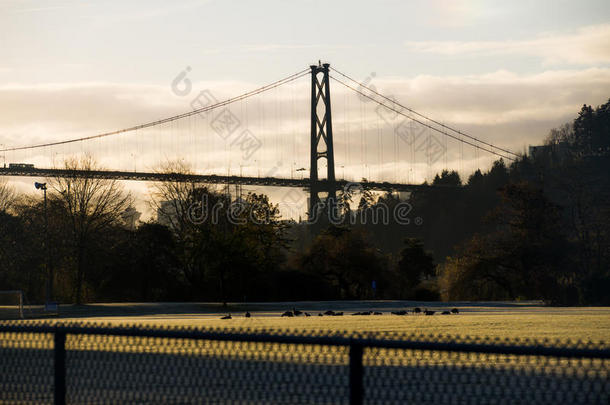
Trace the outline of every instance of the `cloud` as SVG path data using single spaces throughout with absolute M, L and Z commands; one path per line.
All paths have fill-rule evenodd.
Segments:
M 239 121 L 239 128 L 227 138 L 220 137 L 211 126 L 215 113 L 204 117 L 196 116 L 161 126 L 92 141 L 30 151 L 0 153 L 7 162 L 29 162 L 41 167 L 57 165 L 67 156 L 91 152 L 102 167 L 123 170 L 150 171 L 166 160 L 185 159 L 201 174 L 242 174 L 248 176 L 300 177 L 309 173 L 295 170 L 309 165 L 309 136 L 310 84 L 307 77 L 289 85 L 229 106 Z M 505 70 L 481 75 L 454 76 L 374 77 L 371 84 L 384 95 L 393 96 L 403 104 L 435 119 L 499 146 L 521 152 L 525 146 L 541 143 L 550 129 L 573 119 L 583 103 L 597 105 L 607 101 L 610 96 L 610 68 L 590 68 L 579 70 L 552 70 L 536 74 L 518 74 Z M 191 101 L 204 89 L 209 89 L 219 101 L 258 87 L 260 83 L 226 81 L 193 83 L 193 90 L 188 96 L 179 97 L 172 94 L 169 79 L 167 85 L 96 83 L 21 85 L 0 85 L 0 145 L 17 146 L 71 139 L 130 126 L 189 111 Z M 335 159 L 337 175 L 356 182 L 364 177 L 374 180 L 418 183 L 431 178 L 445 167 L 458 169 L 465 178 L 477 167 L 487 168 L 496 157 L 458 143 L 430 131 L 426 132 L 447 147 L 447 153 L 430 165 L 422 151 L 395 136 L 395 128 L 402 119 L 393 120 L 387 115 L 379 116 L 374 102 L 362 102 L 357 95 L 332 80 Z M 245 129 L 262 142 L 254 155 L 246 160 L 236 140 Z M 281 202 L 286 190 L 268 191 Z M 31 189 L 31 182 L 23 185 Z
M 459 125 L 497 126 L 516 122 L 539 121 L 551 121 L 575 113 L 583 103 L 592 104 L 605 101 L 610 95 L 610 68 L 589 68 L 581 70 L 558 70 L 526 75 L 503 71 L 480 75 L 458 76 L 439 76 L 421 75 L 411 79 L 392 79 L 380 80 L 376 85 L 417 109 L 428 111 L 433 115 Z
M 306 77 L 299 81 L 248 100 L 231 105 L 230 110 L 239 120 L 239 128 L 226 139 L 218 135 L 212 125 L 216 112 L 206 117 L 196 116 L 160 126 L 81 144 L 16 153 L 7 153 L 7 162 L 31 162 L 41 166 L 48 166 L 73 153 L 93 153 L 102 166 L 120 170 L 150 170 L 165 160 L 179 158 L 189 161 L 201 173 L 262 175 L 274 170 L 274 176 L 291 177 L 297 168 L 309 166 L 309 133 L 310 85 Z M 591 68 L 579 70 L 557 70 L 534 74 L 519 74 L 503 71 L 480 75 L 458 76 L 375 77 L 371 83 L 384 95 L 393 96 L 403 104 L 444 123 L 504 148 L 519 151 L 529 144 L 539 144 L 551 128 L 573 119 L 583 103 L 597 105 L 607 101 L 610 94 L 610 68 Z M 172 94 L 169 81 L 167 85 L 131 85 L 111 83 L 92 83 L 0 86 L 0 144 L 17 146 L 72 139 L 144 123 L 188 111 L 192 100 L 204 89 L 209 89 L 219 101 L 255 88 L 261 84 L 238 82 L 216 82 L 194 83 L 191 95 L 179 97 Z M 391 181 L 422 181 L 445 166 L 461 168 L 466 172 L 478 165 L 489 164 L 494 156 L 482 157 L 466 148 L 461 149 L 455 140 L 447 140 L 448 153 L 433 166 L 403 141 L 397 142 L 394 130 L 399 121 L 386 120 L 387 116 L 379 117 L 374 102 L 362 102 L 355 93 L 332 81 L 333 116 L 337 173 L 343 165 L 354 180 L 366 177 Z M 251 158 L 245 158 L 236 139 L 245 129 L 262 142 L 260 147 Z M 440 141 L 445 142 L 442 135 L 434 134 Z
M 70 8 L 74 6 L 74 4 L 70 5 L 60 5 L 54 6 L 40 7 L 24 8 L 12 10 L 14 14 L 27 13 L 47 12 L 48 11 L 62 10 Z
M 426 2 L 431 9 L 432 12 L 421 17 L 431 26 L 455 28 L 470 27 L 480 21 L 488 21 L 499 16 L 505 15 L 512 5 L 507 4 L 503 4 L 496 2 L 492 3 L 484 0 L 438 0 Z
M 307 49 L 318 48 L 322 45 L 304 44 L 284 44 L 270 43 L 268 44 L 257 44 L 245 46 L 244 50 L 252 52 L 266 52 L 273 51 L 294 50 Z
M 602 24 L 582 27 L 572 33 L 546 33 L 532 39 L 495 41 L 409 41 L 405 43 L 408 49 L 415 52 L 439 54 L 444 55 L 517 55 L 541 57 L 546 64 L 559 63 L 563 62 L 572 64 L 583 65 L 603 63 L 610 63 L 610 24 Z

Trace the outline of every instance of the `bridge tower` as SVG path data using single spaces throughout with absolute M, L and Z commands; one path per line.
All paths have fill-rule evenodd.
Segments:
M 311 149 L 310 162 L 310 182 L 309 217 L 311 221 L 316 216 L 320 201 L 319 193 L 327 192 L 327 209 L 332 209 L 336 201 L 336 193 L 333 140 L 329 75 L 329 68 L 330 64 L 326 63 L 318 65 L 311 65 L 311 138 L 310 145 Z M 327 160 L 327 173 L 325 181 L 320 181 L 318 173 L 318 161 L 321 157 Z

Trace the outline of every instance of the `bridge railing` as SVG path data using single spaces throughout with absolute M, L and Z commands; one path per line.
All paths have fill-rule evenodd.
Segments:
M 554 344 L 536 342 L 390 334 L 351 335 L 346 333 L 316 333 L 310 334 L 248 330 L 193 329 L 79 325 L 55 325 L 31 323 L 0 323 L 0 402 L 5 403 L 233 403 L 317 403 L 340 404 L 465 403 L 608 404 L 610 399 L 610 349 L 602 344 L 558 342 Z

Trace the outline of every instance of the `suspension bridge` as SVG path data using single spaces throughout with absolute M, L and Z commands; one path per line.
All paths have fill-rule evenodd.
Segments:
M 389 191 L 411 191 L 429 186 L 422 182 L 429 174 L 440 171 L 438 165 L 447 168 L 449 162 L 469 163 L 464 169 L 474 170 L 483 166 L 480 158 L 514 160 L 519 155 L 425 115 L 376 90 L 374 86 L 359 81 L 327 64 L 320 63 L 251 91 L 220 101 L 208 90 L 202 91 L 190 101 L 190 111 L 108 132 L 19 146 L 2 147 L 0 153 L 6 164 L 0 170 L 1 176 L 34 176 L 38 177 L 75 176 L 144 181 L 180 181 L 253 186 L 299 187 L 308 191 L 310 209 L 324 197 L 335 200 L 337 190 L 356 180 L 365 189 Z M 68 170 L 56 163 L 78 154 L 91 154 L 100 164 L 114 170 Z M 191 173 L 177 173 L 155 170 L 137 170 L 137 160 L 149 168 L 174 159 L 184 161 L 193 168 Z M 342 91 L 335 98 L 331 107 L 331 81 Z M 301 79 L 310 77 L 310 98 L 303 97 L 306 88 Z M 343 113 L 337 121 L 336 104 Z M 309 125 L 309 143 L 304 130 Z M 337 169 L 342 169 L 342 176 L 337 176 Z M 271 100 L 260 99 L 271 94 Z M 239 174 L 234 172 L 239 165 Z

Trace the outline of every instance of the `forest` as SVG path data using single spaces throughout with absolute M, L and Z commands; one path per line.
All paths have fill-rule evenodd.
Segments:
M 428 187 L 411 192 L 405 201 L 393 193 L 377 194 L 368 191 L 339 193 L 338 221 L 310 223 L 283 219 L 277 206 L 265 194 L 249 193 L 236 201 L 221 188 L 206 184 L 162 182 L 152 184 L 149 204 L 165 220 L 135 221 L 132 198 L 119 181 L 73 177 L 47 178 L 47 207 L 40 195 L 20 195 L 7 182 L 0 182 L 0 290 L 23 290 L 30 303 L 43 303 L 49 294 L 47 281 L 51 278 L 52 298 L 61 303 L 136 301 L 209 301 L 226 302 L 292 300 L 373 299 L 456 300 L 542 300 L 551 305 L 610 305 L 610 101 L 598 107 L 584 105 L 574 120 L 550 131 L 543 145 L 532 148 L 513 162 L 497 160 L 487 172 L 477 171 L 464 180 L 454 171 L 439 172 Z M 391 215 L 384 221 L 374 217 L 380 212 L 394 212 L 397 205 L 406 203 L 422 224 L 406 223 Z M 66 169 L 99 170 L 92 157 L 78 157 L 63 162 Z M 160 171 L 188 173 L 188 166 L 170 161 Z M 213 212 L 196 212 L 214 206 Z

